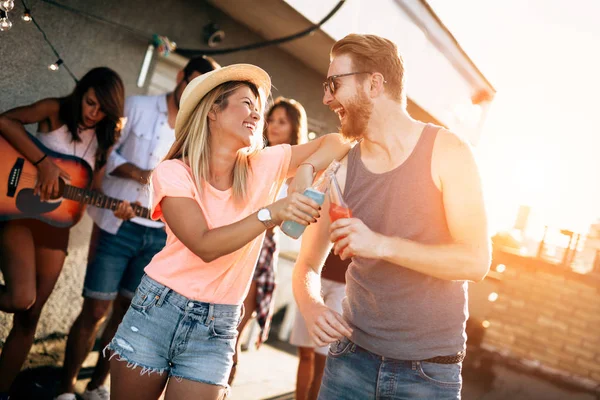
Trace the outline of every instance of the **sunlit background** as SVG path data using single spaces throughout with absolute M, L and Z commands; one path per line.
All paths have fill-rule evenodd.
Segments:
M 559 0 L 517 0 L 493 1 L 463 0 L 428 0 L 431 5 L 465 50 L 490 80 L 498 92 L 487 117 L 478 148 L 480 163 L 484 177 L 493 231 L 508 229 L 514 225 L 519 205 L 531 205 L 530 229 L 539 231 L 543 224 L 584 233 L 600 213 L 600 133 L 596 120 L 600 104 L 598 97 L 600 90 L 598 44 L 600 40 L 600 25 L 596 22 L 600 11 L 600 2 L 593 0 L 570 2 Z

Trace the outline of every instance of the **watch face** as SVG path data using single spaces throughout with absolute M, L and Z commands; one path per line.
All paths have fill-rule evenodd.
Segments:
M 264 208 L 260 210 L 259 211 L 257 215 L 258 219 L 262 222 L 267 222 L 271 220 L 271 217 L 270 212 L 268 209 Z

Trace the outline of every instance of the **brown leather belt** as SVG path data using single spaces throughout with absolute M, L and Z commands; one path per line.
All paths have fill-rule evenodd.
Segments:
M 464 359 L 466 354 L 465 350 L 460 352 L 454 355 L 446 356 L 438 356 L 423 360 L 420 361 L 424 362 L 428 362 L 442 364 L 454 364 L 462 362 Z

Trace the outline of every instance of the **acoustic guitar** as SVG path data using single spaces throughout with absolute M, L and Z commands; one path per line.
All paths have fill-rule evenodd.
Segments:
M 38 176 L 37 168 L 18 152 L 18 151 L 0 135 L 0 221 L 14 219 L 34 218 L 57 227 L 70 227 L 74 225 L 80 220 L 87 205 L 106 209 L 115 210 L 123 201 L 105 195 L 99 192 L 91 190 L 93 175 L 92 169 L 86 161 L 79 157 L 62 154 L 51 150 L 46 147 L 34 136 L 30 135 L 35 144 L 60 168 L 69 174 L 70 178 L 68 182 L 59 177 L 59 192 L 57 196 L 45 202 L 40 201 L 40 197 L 33 194 Z M 136 204 L 131 204 L 136 216 L 149 219 L 151 214 L 149 209 Z

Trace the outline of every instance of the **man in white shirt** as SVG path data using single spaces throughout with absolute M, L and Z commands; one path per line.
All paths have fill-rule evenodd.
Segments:
M 105 319 L 112 303 L 113 311 L 101 338 L 102 348 L 110 341 L 128 308 L 134 293 L 144 273 L 144 269 L 156 253 L 165 246 L 166 236 L 163 223 L 139 217 L 134 217 L 125 221 L 116 217 L 111 211 L 90 207 L 87 211 L 95 222 L 83 291 L 84 301 L 82 309 L 69 332 L 64 365 L 57 400 L 75 400 L 74 387 L 78 373 L 83 362 L 92 348 L 99 328 Z M 191 59 L 183 70 L 178 72 L 176 89 L 166 95 L 150 96 L 130 96 L 125 103 L 125 115 L 127 119 L 119 140 L 108 158 L 102 189 L 106 195 L 150 208 L 148 179 L 152 171 L 169 150 L 175 138 L 174 129 L 180 98 L 188 83 L 197 76 L 221 67 L 209 57 L 197 57 Z M 109 399 L 109 392 L 103 384 L 109 372 L 109 361 L 100 356 L 90 381 L 83 395 L 85 400 Z M 126 214 L 134 216 L 133 210 L 130 206 Z

